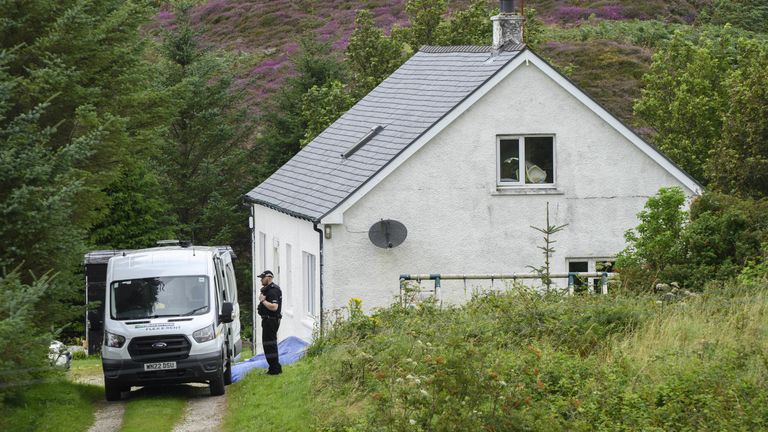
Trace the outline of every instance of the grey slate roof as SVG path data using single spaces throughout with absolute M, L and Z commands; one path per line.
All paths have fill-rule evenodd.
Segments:
M 518 45 L 496 52 L 486 46 L 424 47 L 266 180 L 245 195 L 248 200 L 302 218 L 317 221 L 335 208 L 410 145 L 520 53 L 524 46 Z M 357 144 L 377 126 L 385 127 L 346 159 L 341 156 Z

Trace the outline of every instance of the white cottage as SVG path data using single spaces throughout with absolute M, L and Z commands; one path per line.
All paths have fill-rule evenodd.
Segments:
M 504 1 L 501 15 L 493 18 L 494 46 L 422 46 L 421 50 L 264 182 L 246 194 L 252 206 L 254 274 L 270 268 L 284 293 L 283 320 L 279 336 L 311 339 L 313 327 L 323 321 L 323 312 L 345 306 L 351 297 L 361 298 L 366 309 L 391 304 L 399 289 L 400 273 L 506 273 L 530 271 L 526 267 L 541 265 L 540 236 L 531 226 L 543 226 L 548 201 L 553 224 L 569 224 L 557 237 L 556 252 L 551 259 L 553 272 L 595 271 L 624 247 L 623 233 L 637 224 L 636 215 L 660 187 L 679 186 L 691 197 L 700 193 L 701 185 L 522 44 L 521 16 L 510 12 Z M 404 243 L 392 248 L 379 248 L 369 240 L 369 229 L 380 220 L 399 220 L 408 230 Z M 466 294 L 462 286 L 443 283 L 442 296 L 458 301 Z

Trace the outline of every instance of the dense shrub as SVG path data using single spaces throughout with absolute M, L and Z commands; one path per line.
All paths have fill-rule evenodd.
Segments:
M 650 198 L 645 208 L 638 216 L 641 224 L 626 233 L 627 247 L 618 257 L 617 267 L 621 273 L 624 286 L 636 289 L 652 289 L 657 282 L 677 282 L 688 289 L 700 289 L 709 281 L 725 281 L 745 272 L 745 276 L 759 277 L 764 271 L 768 241 L 768 199 L 739 198 L 715 192 L 708 192 L 692 201 L 689 214 L 682 209 L 685 199 L 681 189 L 661 189 L 658 195 Z
M 764 365 L 768 343 L 768 287 L 764 286 L 745 288 L 722 288 L 680 303 L 658 303 L 653 295 L 567 296 L 539 293 L 517 286 L 508 292 L 479 294 L 463 307 L 438 308 L 434 302 L 411 308 L 396 305 L 368 316 L 379 325 L 360 328 L 360 315 L 336 323 L 337 330 L 315 341 L 325 348 L 312 354 L 319 357 L 312 375 L 318 429 L 346 431 L 411 430 L 756 430 L 768 427 L 768 369 Z
M 765 262 L 766 244 L 768 240 L 768 200 L 743 199 L 719 193 L 706 193 L 692 203 L 690 216 L 691 222 L 685 230 L 683 238 L 686 250 L 686 274 L 682 275 L 690 286 L 699 286 L 708 280 L 725 280 L 741 273 L 746 266 L 759 264 Z

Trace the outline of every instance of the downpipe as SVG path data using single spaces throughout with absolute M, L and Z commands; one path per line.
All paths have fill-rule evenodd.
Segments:
M 320 299 L 319 303 L 320 313 L 320 324 L 319 322 L 320 333 L 321 337 L 324 333 L 324 307 L 323 302 L 324 296 L 323 292 L 324 282 L 324 274 L 323 270 L 324 266 L 324 231 L 318 228 L 318 223 L 313 222 L 313 228 L 319 235 L 319 267 L 320 271 L 319 280 L 319 291 Z

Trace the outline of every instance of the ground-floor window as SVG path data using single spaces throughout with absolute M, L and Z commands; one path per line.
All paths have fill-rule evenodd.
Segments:
M 273 246 L 273 262 L 272 269 L 274 276 L 274 282 L 278 284 L 278 285 L 282 284 L 280 261 L 279 243 Z
M 568 268 L 568 272 L 588 273 L 599 272 L 612 272 L 615 262 L 615 258 L 570 258 L 567 260 Z M 575 278 L 574 283 L 574 292 L 586 291 L 591 288 L 597 293 L 601 292 L 601 278 Z
M 316 291 L 316 259 L 314 255 L 306 252 L 302 252 L 303 264 L 303 280 L 306 311 L 307 315 L 314 317 L 317 316 Z
M 266 270 L 267 261 L 266 258 L 266 234 L 262 232 L 259 232 L 259 260 L 260 268 L 256 272 L 260 273 Z
M 292 290 L 293 286 L 293 268 L 292 263 L 293 259 L 292 254 L 292 248 L 291 244 L 286 243 L 286 277 L 284 281 L 282 286 L 284 290 L 283 306 L 288 313 L 293 313 L 293 305 L 292 300 L 293 294 Z

